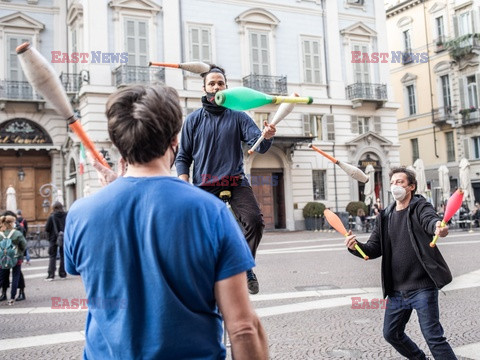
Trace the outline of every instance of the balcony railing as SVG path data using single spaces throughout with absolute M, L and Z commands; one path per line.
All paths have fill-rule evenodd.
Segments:
M 445 42 L 445 46 L 449 51 L 452 58 L 458 60 L 470 54 L 475 53 L 479 54 L 480 50 L 480 33 L 473 33 L 471 34 L 463 35 L 452 40 Z
M 60 78 L 60 80 L 65 89 L 67 93 L 78 93 L 82 85 L 82 75 L 77 73 L 61 73 Z
M 411 49 L 408 49 L 404 51 L 402 55 L 402 63 L 405 65 L 410 63 L 413 62 L 412 51 Z
M 9 100 L 19 100 L 38 101 L 42 100 L 41 96 L 34 92 L 30 84 L 26 81 L 0 80 L 0 99 Z
M 165 81 L 165 70 L 162 68 L 143 66 L 121 65 L 113 71 L 115 86 L 118 87 L 127 85 L 132 84 L 163 84 Z
M 446 44 L 447 40 L 445 36 L 440 36 L 434 40 L 435 52 L 440 52 L 446 50 Z
M 465 109 L 460 111 L 460 114 L 462 118 L 462 125 L 466 126 L 469 125 L 475 125 L 480 124 L 480 113 L 479 109 Z
M 455 116 L 457 112 L 457 108 L 454 106 L 443 106 L 445 107 L 441 107 L 434 109 L 434 117 L 433 122 L 436 124 L 440 124 L 450 122 L 453 126 L 455 123 Z
M 386 85 L 382 84 L 362 83 L 357 83 L 346 86 L 346 95 L 348 100 L 353 100 L 376 101 L 381 101 L 385 102 L 388 100 L 387 95 L 387 89 Z
M 244 77 L 243 80 L 243 86 L 265 93 L 272 95 L 287 95 L 287 76 L 279 76 L 259 75 L 251 74 Z

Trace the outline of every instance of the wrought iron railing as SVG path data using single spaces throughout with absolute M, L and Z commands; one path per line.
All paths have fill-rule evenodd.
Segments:
M 42 100 L 41 96 L 34 92 L 30 84 L 26 81 L 0 80 L 0 99 L 15 100 Z
M 287 95 L 287 76 L 279 76 L 259 75 L 251 74 L 244 77 L 243 80 L 243 86 L 265 93 L 272 95 Z
M 165 69 L 161 68 L 142 66 L 121 65 L 113 71 L 115 87 L 119 87 L 131 84 L 163 84 L 165 81 Z
M 387 88 L 385 84 L 360 83 L 357 83 L 346 86 L 346 95 L 348 100 L 356 100 L 387 101 Z
M 475 50 L 478 53 L 480 50 L 480 33 L 472 33 L 470 34 L 463 35 L 446 42 L 445 43 L 445 47 L 449 50 L 450 56 L 456 60 L 458 60 L 463 57 L 470 54 Z
M 473 112 L 465 112 L 461 113 L 462 119 L 462 125 L 466 126 L 475 124 L 476 125 L 480 123 L 480 118 L 479 111 L 475 111 Z
M 453 123 L 454 124 L 457 111 L 457 108 L 454 106 L 442 106 L 444 107 L 435 108 L 434 111 L 434 115 L 433 122 L 437 124 L 449 121 Z
M 82 78 L 81 74 L 77 73 L 61 73 L 60 78 L 60 80 L 65 89 L 67 93 L 78 93 L 82 85 Z

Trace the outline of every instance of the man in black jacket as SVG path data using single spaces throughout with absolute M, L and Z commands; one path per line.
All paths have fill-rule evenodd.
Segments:
M 59 252 L 60 257 L 59 274 L 60 278 L 66 278 L 67 275 L 64 266 L 64 253 L 63 244 L 57 244 L 57 236 L 59 232 L 63 232 L 65 228 L 65 221 L 67 214 L 64 210 L 63 206 L 60 202 L 56 201 L 52 207 L 53 211 L 47 220 L 45 230 L 49 235 L 49 260 L 48 275 L 45 281 L 50 281 L 54 280 L 55 275 L 56 265 L 57 249 Z
M 402 355 L 410 359 L 426 359 L 424 352 L 405 334 L 405 327 L 410 318 L 413 308 L 417 313 L 422 333 L 434 358 L 445 360 L 457 358 L 444 336 L 444 332 L 439 320 L 438 290 L 453 280 L 450 271 L 438 248 L 430 248 L 429 244 L 435 234 L 444 237 L 448 234 L 448 227 L 440 227 L 441 220 L 431 205 L 421 195 L 414 195 L 417 185 L 415 173 L 403 167 L 391 169 L 390 176 L 391 191 L 395 201 L 378 215 L 375 227 L 368 241 L 364 244 L 358 243 L 359 247 L 372 259 L 382 256 L 382 280 L 383 296 L 388 298 L 383 331 L 384 338 Z M 356 240 L 353 234 L 346 238 L 345 243 L 351 253 L 361 257 L 355 249 Z

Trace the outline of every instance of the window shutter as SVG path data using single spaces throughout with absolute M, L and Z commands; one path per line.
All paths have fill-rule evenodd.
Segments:
M 458 78 L 459 89 L 460 99 L 460 110 L 465 108 L 464 88 L 464 79 L 462 78 Z
M 327 140 L 330 141 L 334 141 L 335 139 L 335 134 L 334 119 L 334 115 L 326 115 L 327 129 Z
M 356 115 L 352 115 L 351 118 L 351 130 L 353 134 L 357 134 L 359 133 L 358 122 L 358 117 Z
M 310 122 L 310 118 L 309 114 L 302 114 L 303 130 L 304 137 L 305 136 L 312 136 L 311 131 Z
M 470 151 L 469 147 L 470 143 L 470 138 L 465 138 L 464 141 L 464 157 L 468 160 L 470 157 Z
M 455 37 L 458 37 L 459 35 L 458 18 L 458 16 L 454 16 L 453 19 L 454 29 L 454 33 Z
M 382 133 L 381 132 L 381 117 L 377 116 L 375 116 L 373 117 L 374 125 L 374 132 L 378 134 Z

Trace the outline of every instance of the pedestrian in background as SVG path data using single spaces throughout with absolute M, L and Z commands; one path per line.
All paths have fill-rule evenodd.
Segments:
M 57 251 L 59 251 L 60 257 L 60 262 L 58 271 L 59 277 L 63 279 L 67 276 L 64 265 L 64 248 L 63 243 L 58 243 L 58 236 L 59 232 L 64 232 L 65 226 L 65 221 L 67 214 L 64 210 L 63 205 L 57 201 L 52 205 L 52 212 L 48 218 L 45 226 L 45 230 L 49 235 L 49 247 L 48 251 L 49 255 L 49 260 L 48 275 L 45 281 L 53 281 L 55 277 L 56 267 Z
M 6 239 L 10 239 L 15 251 L 15 255 L 13 258 L 12 274 L 11 295 L 8 305 L 13 305 L 15 302 L 16 295 L 21 272 L 21 266 L 23 259 L 23 254 L 26 247 L 26 241 L 23 235 L 19 230 L 15 229 L 16 217 L 15 213 L 7 210 L 0 217 L 0 231 L 2 235 L 0 235 L 0 242 Z M 0 268 L 0 285 L 2 289 L 2 294 L 0 297 L 0 301 L 5 301 L 7 298 L 6 292 L 9 284 L 10 268 Z M 1 250 L 8 250 L 6 247 Z
M 441 219 L 431 204 L 421 195 L 415 195 L 417 184 L 415 173 L 403 167 L 392 169 L 389 175 L 392 194 L 395 201 L 377 216 L 375 227 L 367 243 L 358 243 L 354 235 L 349 235 L 344 242 L 351 253 L 359 257 L 362 257 L 355 249 L 356 243 L 371 260 L 382 256 L 381 274 L 383 294 L 388 300 L 384 319 L 383 334 L 385 339 L 402 355 L 409 359 L 426 359 L 425 353 L 405 334 L 405 328 L 414 309 L 416 311 L 422 333 L 434 358 L 444 360 L 456 359 L 455 354 L 444 336 L 444 331 L 439 318 L 438 290 L 452 281 L 451 273 L 437 246 L 431 249 L 429 245 L 434 235 L 445 237 L 448 233 L 448 227 L 441 227 Z

